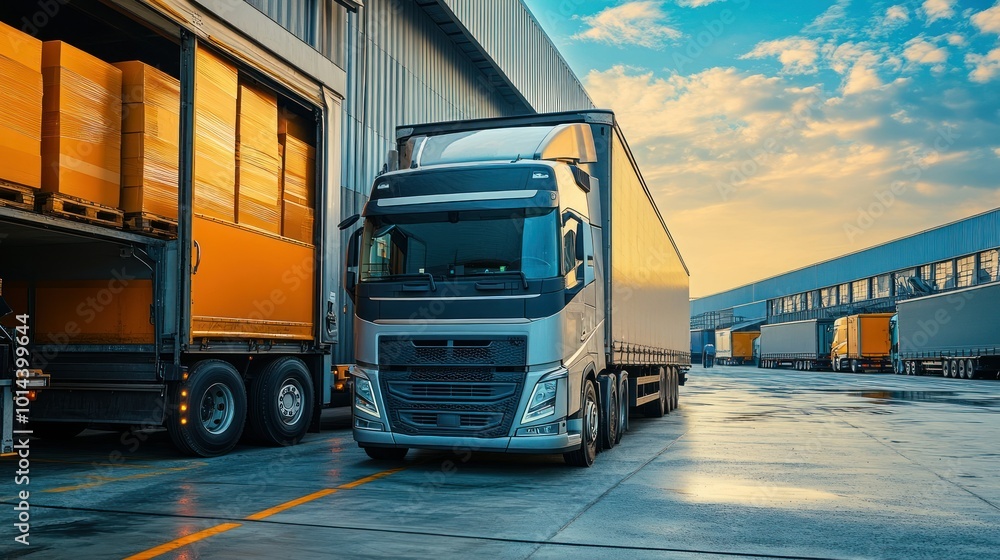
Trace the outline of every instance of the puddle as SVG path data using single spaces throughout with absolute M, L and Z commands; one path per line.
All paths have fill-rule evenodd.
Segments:
M 952 391 L 854 391 L 845 393 L 853 397 L 861 397 L 872 400 L 878 404 L 906 404 L 914 402 L 927 402 L 991 408 L 1000 406 L 1000 398 L 991 399 L 955 398 L 960 394 Z

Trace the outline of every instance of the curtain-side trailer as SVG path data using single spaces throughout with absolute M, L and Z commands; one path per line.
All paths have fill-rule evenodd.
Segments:
M 1000 317 L 1000 283 L 991 283 L 974 287 L 897 302 L 897 312 L 895 340 L 898 346 L 895 352 L 896 370 L 911 375 L 926 373 L 939 373 L 946 377 L 971 379 L 978 376 L 997 376 L 1000 369 L 1000 329 L 997 325 Z
M 356 365 L 354 369 L 354 437 L 372 458 L 399 459 L 411 448 L 466 449 L 529 453 L 563 453 L 567 463 L 589 467 L 601 447 L 611 447 L 620 439 L 631 407 L 641 407 L 647 415 L 662 416 L 678 405 L 678 390 L 690 365 L 688 273 L 611 111 L 598 110 L 408 126 L 397 129 L 397 152 L 390 155 L 389 171 L 376 179 L 364 212 L 364 226 L 351 237 L 345 282 L 356 301 Z
M 830 367 L 830 353 L 833 336 L 832 327 L 834 321 L 826 318 L 762 325 L 760 339 L 760 357 L 759 368 L 779 368 L 788 367 L 799 370 L 825 369 Z
M 138 59 L 178 83 L 173 118 L 177 141 L 175 169 L 163 179 L 173 188 L 174 221 L 160 219 L 161 230 L 128 229 L 95 221 L 88 210 L 71 217 L 43 209 L 0 207 L 0 271 L 4 297 L 14 312 L 3 324 L 12 327 L 15 316 L 24 317 L 30 337 L 30 366 L 49 379 L 30 405 L 30 429 L 42 437 L 71 437 L 87 426 L 165 426 L 179 450 L 209 457 L 229 452 L 246 428 L 256 440 L 275 445 L 296 444 L 311 426 L 318 428 L 320 407 L 333 401 L 336 383 L 330 350 L 337 340 L 337 301 L 340 259 L 339 222 L 340 124 L 344 72 L 319 53 L 282 40 L 288 34 L 270 20 L 260 23 L 258 37 L 248 37 L 225 21 L 241 13 L 219 3 L 73 0 L 57 2 L 60 14 L 38 30 L 43 39 L 62 39 L 101 64 Z M 289 191 L 276 174 L 289 156 L 293 134 L 308 155 L 302 157 L 301 214 L 288 215 Z M 65 186 L 74 186 L 73 173 L 92 169 L 65 157 L 49 162 Z M 14 26 L 33 13 L 34 3 L 3 7 L 0 14 Z M 262 104 L 265 123 L 245 121 L 250 103 Z M 50 198 L 69 204 L 101 210 L 100 205 L 55 194 Z M 130 162 L 123 161 L 123 175 L 103 174 L 108 182 L 126 182 Z M 295 121 L 301 128 L 279 135 L 274 123 Z M 267 157 L 249 153 L 246 141 L 259 140 Z M 249 187 L 254 176 L 267 186 L 264 194 Z M 78 95 L 67 77 L 60 95 Z M 142 144 L 141 132 L 121 139 Z M 45 104 L 49 107 L 52 88 L 45 87 Z M 0 178 L 9 162 L 0 162 Z

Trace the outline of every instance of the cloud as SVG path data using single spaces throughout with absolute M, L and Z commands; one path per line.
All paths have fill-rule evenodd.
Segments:
M 803 32 L 809 33 L 830 34 L 837 35 L 848 31 L 846 24 L 847 15 L 846 8 L 850 4 L 850 0 L 838 0 L 835 4 L 831 6 L 807 25 L 803 28 Z
M 592 16 L 585 16 L 581 19 L 590 27 L 571 37 L 578 40 L 599 42 L 620 47 L 633 45 L 649 48 L 658 48 L 675 41 L 684 36 L 679 30 L 668 25 L 668 16 L 662 11 L 660 2 L 652 1 L 635 1 L 607 8 Z
M 981 83 L 989 82 L 1000 74 L 1000 48 L 995 48 L 985 55 L 981 55 L 972 53 L 966 55 L 965 62 L 973 67 L 969 77 L 970 81 Z
M 960 47 L 965 45 L 966 41 L 965 37 L 958 33 L 952 33 L 947 35 L 947 42 L 951 45 Z
M 906 47 L 903 53 L 904 58 L 909 62 L 916 65 L 932 65 L 932 69 L 936 72 L 943 72 L 945 68 L 943 63 L 947 62 L 948 53 L 944 48 L 939 47 L 925 39 L 922 35 L 912 39 L 906 43 Z
M 784 39 L 760 42 L 756 45 L 752 51 L 743 55 L 740 59 L 761 58 L 776 55 L 783 66 L 783 72 L 794 74 L 812 73 L 816 71 L 815 64 L 817 60 L 819 44 L 814 40 L 800 37 L 791 37 Z
M 894 5 L 887 8 L 883 16 L 876 16 L 873 20 L 872 31 L 878 35 L 885 35 L 902 27 L 910 21 L 909 11 L 904 5 Z
M 677 0 L 676 4 L 683 7 L 699 7 L 707 5 L 718 2 L 724 0 Z
M 977 13 L 970 18 L 972 22 L 982 33 L 995 33 L 1000 34 L 1000 1 L 992 7 Z
M 922 5 L 922 9 L 928 24 L 932 23 L 939 19 L 948 19 L 954 16 L 955 13 L 953 8 L 954 0 L 925 0 Z
M 876 89 L 882 86 L 883 84 L 875 69 L 879 61 L 878 56 L 871 53 L 865 53 L 853 65 L 843 85 L 842 92 L 846 95 L 856 94 Z

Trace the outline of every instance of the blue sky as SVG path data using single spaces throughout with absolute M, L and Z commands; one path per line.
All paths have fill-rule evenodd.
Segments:
M 692 270 L 691 296 L 703 296 L 1000 206 L 1000 1 L 921 0 L 880 2 L 840 1 L 691 0 L 645 1 L 524 0 L 599 106 L 615 110 L 663 214 Z

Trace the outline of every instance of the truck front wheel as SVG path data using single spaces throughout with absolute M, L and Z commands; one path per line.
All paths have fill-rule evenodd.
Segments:
M 292 357 L 284 357 L 271 362 L 251 383 L 248 420 L 248 427 L 252 435 L 258 440 L 268 445 L 283 446 L 295 445 L 301 441 L 309 427 L 311 421 L 314 402 L 314 389 L 308 368 L 300 359 Z
M 228 453 L 237 443 L 242 433 L 246 418 L 247 399 L 243 381 L 233 366 L 223 360 L 204 360 L 194 364 L 190 369 L 188 381 L 175 388 L 175 400 L 177 404 L 167 421 L 168 432 L 175 446 L 184 453 L 205 457 L 219 456 Z
M 596 389 L 593 381 L 588 379 L 586 382 L 581 410 L 582 414 L 582 439 L 580 448 L 564 454 L 564 461 L 570 465 L 584 467 L 591 467 L 596 457 L 598 449 L 600 429 L 600 415 Z

